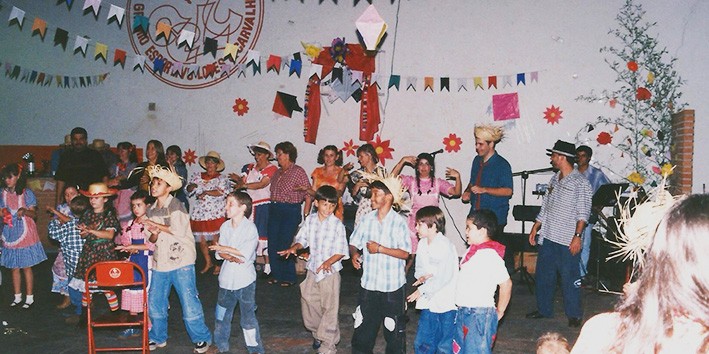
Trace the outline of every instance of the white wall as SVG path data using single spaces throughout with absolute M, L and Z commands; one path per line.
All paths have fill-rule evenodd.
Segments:
M 576 96 L 612 87 L 615 78 L 598 49 L 603 46 L 617 44 L 606 32 L 615 26 L 615 16 L 623 1 L 469 1 L 403 0 L 392 5 L 389 1 L 375 1 L 376 8 L 389 24 L 388 36 L 377 59 L 378 74 L 402 74 L 401 91 L 386 91 L 386 82 L 382 82 L 382 138 L 392 140 L 395 160 L 386 162 L 389 168 L 402 156 L 442 148 L 442 138 L 453 132 L 464 138 L 461 152 L 440 154 L 436 159 L 440 172 L 446 165 L 459 169 L 467 180 L 474 151 L 472 128 L 476 123 L 493 122 L 487 111 L 493 94 L 519 92 L 521 119 L 507 124 L 507 138 L 497 150 L 510 161 L 514 172 L 549 167 L 544 151 L 558 139 L 573 141 L 579 129 L 598 115 L 613 113 L 607 105 L 576 102 Z M 251 159 L 244 145 L 264 139 L 272 145 L 288 139 L 300 149 L 298 163 L 310 171 L 315 165 L 317 150 L 328 143 L 342 146 L 342 142 L 357 137 L 359 105 L 352 101 L 329 104 L 325 97 L 317 146 L 305 144 L 302 137 L 302 114 L 296 112 L 292 119 L 275 116 L 271 110 L 276 90 L 297 95 L 302 106 L 308 66 L 301 78 L 264 72 L 254 77 L 232 78 L 214 86 L 198 90 L 176 89 L 151 76 L 112 66 L 113 48 L 131 49 L 125 22 L 121 31 L 104 21 L 110 1 L 104 1 L 98 20 L 81 12 L 83 1 L 77 0 L 71 10 L 53 1 L 6 0 L 0 12 L 2 21 L 8 18 L 12 4 L 27 12 L 22 32 L 15 26 L 0 25 L 0 60 L 37 70 L 68 75 L 93 75 L 109 71 L 109 79 L 101 86 L 77 89 L 40 87 L 5 78 L 0 79 L 2 98 L 0 144 L 56 145 L 73 126 L 87 127 L 91 139 L 103 138 L 113 145 L 125 139 L 141 146 L 152 137 L 203 154 L 212 149 L 221 152 L 229 170 L 234 170 Z M 682 0 L 673 2 L 643 1 L 648 20 L 659 22 L 655 30 L 662 45 L 679 59 L 676 69 L 688 83 L 683 87 L 684 99 L 697 114 L 693 192 L 701 192 L 709 177 L 704 151 L 708 148 L 709 123 L 704 118 L 709 107 L 703 96 L 709 90 L 707 56 L 709 2 Z M 331 1 L 264 1 L 265 22 L 255 48 L 266 58 L 268 54 L 285 55 L 302 50 L 300 41 L 317 41 L 327 46 L 334 37 L 356 38 L 354 22 L 368 5 L 364 0 L 355 8 L 350 0 Z M 539 82 L 517 87 L 474 91 L 471 78 L 467 92 L 457 92 L 456 78 L 508 74 L 539 71 Z M 76 34 L 85 34 L 109 46 L 109 64 L 93 60 L 93 46 L 85 58 L 70 53 Z M 44 42 L 29 35 L 34 17 L 46 19 L 51 29 Z M 69 46 L 66 52 L 53 45 L 53 29 L 58 26 L 70 31 Z M 542 112 L 552 104 L 564 110 L 560 125 L 547 125 Z M 461 230 L 468 208 L 457 201 L 446 202 Z M 245 117 L 237 117 L 231 110 L 236 97 L 247 98 L 250 109 Z M 529 177 L 527 203 L 539 203 L 531 194 L 534 184 L 547 182 L 549 174 Z M 439 93 L 437 79 L 442 76 L 451 76 L 451 92 Z M 436 77 L 436 93 L 423 92 L 423 76 Z M 419 76 L 417 92 L 405 91 L 406 76 Z M 521 180 L 516 176 L 513 204 L 521 203 Z M 600 161 L 609 153 L 593 141 L 589 141 Z M 510 220 L 508 231 L 520 230 L 520 224 Z M 158 111 L 148 114 L 148 102 L 155 102 Z M 169 2 L 149 1 L 150 7 Z M 117 6 L 127 7 L 127 3 L 114 1 Z

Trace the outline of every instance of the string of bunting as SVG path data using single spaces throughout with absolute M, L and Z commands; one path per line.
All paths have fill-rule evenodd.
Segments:
M 62 88 L 82 88 L 96 86 L 103 84 L 108 79 L 109 73 L 103 73 L 98 75 L 76 76 L 70 76 L 47 73 L 42 71 L 28 68 L 13 64 L 9 62 L 4 62 L 5 72 L 5 77 L 17 81 L 44 87 L 53 87 Z

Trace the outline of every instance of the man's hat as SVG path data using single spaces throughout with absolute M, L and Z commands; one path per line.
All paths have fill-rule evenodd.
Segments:
M 557 153 L 564 156 L 571 157 L 576 157 L 576 151 L 575 144 L 560 140 L 557 140 L 552 149 L 546 149 L 548 157 L 553 153 Z

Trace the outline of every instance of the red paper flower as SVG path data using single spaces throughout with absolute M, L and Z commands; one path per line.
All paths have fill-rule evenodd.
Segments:
M 650 99 L 652 94 L 651 93 L 647 88 L 643 87 L 639 87 L 637 90 L 636 94 L 636 98 L 639 100 L 648 100 Z
M 462 141 L 456 134 L 452 133 L 451 134 L 443 139 L 443 143 L 447 152 L 457 152 L 461 149 L 460 145 L 462 145 Z
M 242 116 L 247 113 L 248 113 L 249 109 L 247 100 L 242 98 L 239 98 L 235 99 L 235 105 L 233 106 L 233 110 L 238 116 Z
M 635 72 L 638 70 L 638 64 L 634 61 L 630 61 L 627 63 L 627 67 L 630 71 Z
M 660 167 L 658 166 L 653 166 L 652 169 L 652 171 L 659 175 L 662 174 L 662 171 Z
M 602 132 L 598 134 L 597 139 L 596 139 L 599 144 L 603 145 L 610 144 L 612 140 L 612 135 L 607 132 Z
M 609 104 L 610 108 L 615 108 L 617 103 L 617 100 L 614 98 L 609 100 Z
M 564 112 L 559 109 L 560 108 L 553 105 L 550 107 L 548 107 L 544 113 L 544 117 L 547 121 L 548 123 L 553 125 L 559 122 L 559 121 L 562 117 L 561 113 L 563 113 Z
M 343 141 L 344 146 L 341 150 L 345 152 L 345 156 L 352 156 L 356 155 L 356 151 L 359 147 L 359 145 L 355 145 L 352 138 L 348 141 Z
M 367 142 L 373 146 L 377 154 L 379 159 L 382 163 L 382 165 L 385 165 L 385 159 L 392 159 L 391 151 L 396 151 L 388 145 L 390 145 L 390 140 L 382 141 L 379 135 L 377 135 L 374 141 Z
M 196 152 L 190 149 L 188 149 L 184 154 L 183 159 L 186 164 L 191 166 L 191 165 L 195 163 L 196 159 L 197 159 Z

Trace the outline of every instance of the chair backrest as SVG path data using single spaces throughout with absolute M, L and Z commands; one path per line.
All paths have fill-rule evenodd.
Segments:
M 141 279 L 145 279 L 142 269 L 137 264 L 126 261 L 107 261 L 105 262 L 99 262 L 91 266 L 88 271 L 87 275 L 94 270 L 96 275 L 96 279 L 95 286 L 113 286 L 118 287 L 143 284 L 141 280 L 137 281 L 134 278 L 134 270 L 138 270 L 141 275 Z

